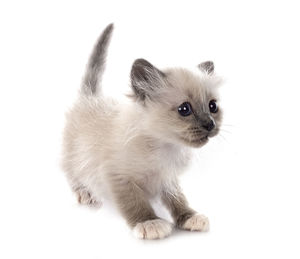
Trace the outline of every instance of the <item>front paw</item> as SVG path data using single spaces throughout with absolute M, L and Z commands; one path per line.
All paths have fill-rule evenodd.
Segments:
M 136 237 L 140 239 L 159 239 L 169 236 L 172 231 L 172 224 L 162 219 L 156 219 L 154 220 L 148 220 L 144 222 L 139 223 L 134 227 L 133 232 Z
M 181 228 L 186 230 L 195 231 L 200 231 L 205 232 L 209 230 L 209 221 L 207 217 L 203 215 L 199 214 L 195 214 L 189 218 L 182 224 Z

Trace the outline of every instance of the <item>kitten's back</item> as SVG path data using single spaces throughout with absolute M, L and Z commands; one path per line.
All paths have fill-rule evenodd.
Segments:
M 101 165 L 102 161 L 107 161 L 107 155 L 112 153 L 110 142 L 113 137 L 114 131 L 113 131 L 115 119 L 119 111 L 119 104 L 110 99 L 106 98 L 105 99 L 91 96 L 87 97 L 81 96 L 72 109 L 66 114 L 66 124 L 64 132 L 63 168 L 67 172 L 68 178 L 82 178 L 86 174 L 91 176 Z

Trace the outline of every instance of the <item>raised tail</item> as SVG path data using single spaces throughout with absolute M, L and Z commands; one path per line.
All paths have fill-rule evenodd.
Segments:
M 103 72 L 104 72 L 107 53 L 108 46 L 109 44 L 113 29 L 113 24 L 109 24 L 102 33 L 94 47 L 88 63 L 85 75 L 83 79 L 81 90 L 82 94 L 87 95 L 96 95 L 98 90 L 98 86 L 101 82 Z

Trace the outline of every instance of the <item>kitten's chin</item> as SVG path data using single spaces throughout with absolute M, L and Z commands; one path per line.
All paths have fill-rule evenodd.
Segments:
M 205 145 L 209 140 L 208 136 L 204 136 L 204 137 L 194 140 L 187 139 L 182 137 L 181 139 L 185 145 L 196 148 L 199 148 Z

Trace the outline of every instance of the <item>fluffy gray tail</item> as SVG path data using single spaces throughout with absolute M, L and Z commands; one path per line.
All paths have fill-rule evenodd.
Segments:
M 103 72 L 104 72 L 108 46 L 109 44 L 113 29 L 113 24 L 109 24 L 106 28 L 102 33 L 94 47 L 93 51 L 90 57 L 87 67 L 86 73 L 83 79 L 81 90 L 82 94 L 89 95 L 96 95 L 98 86 L 101 82 Z

